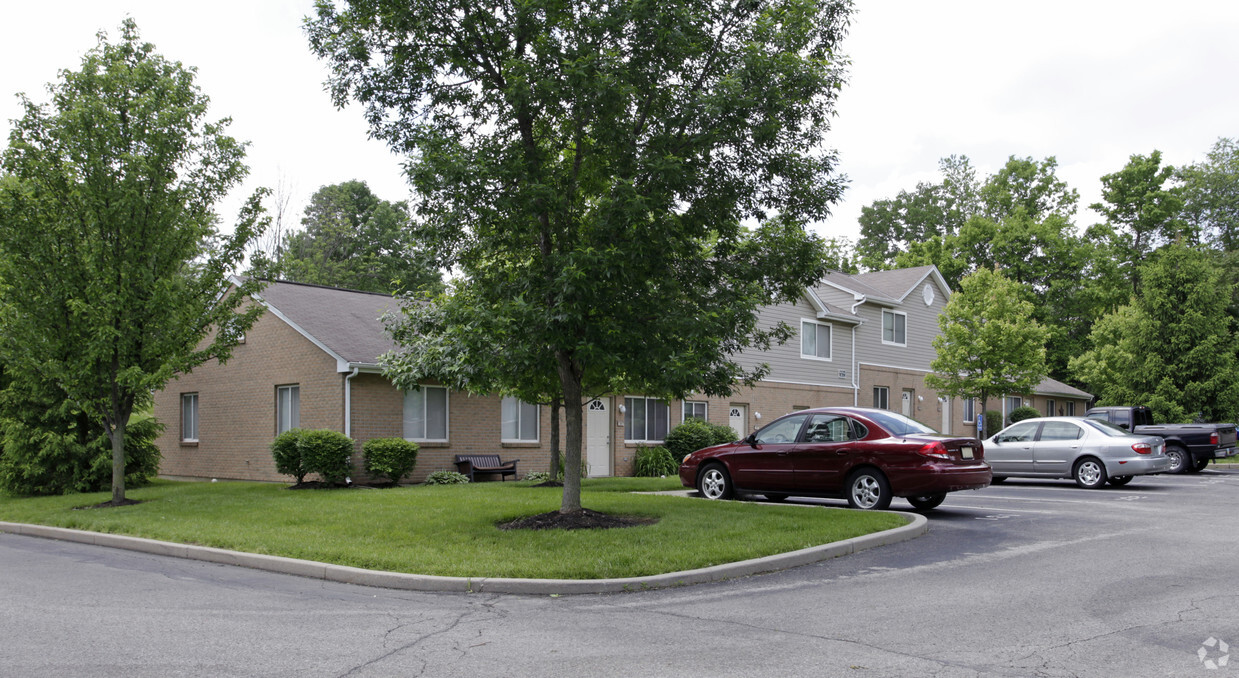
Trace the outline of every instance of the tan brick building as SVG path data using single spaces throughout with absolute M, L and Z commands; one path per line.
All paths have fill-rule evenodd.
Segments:
M 379 318 L 396 303 L 390 296 L 278 281 L 269 285 L 255 300 L 268 308 L 224 366 L 213 361 L 175 379 L 155 397 L 155 416 L 167 426 L 158 443 L 164 458 L 160 472 L 166 477 L 288 481 L 276 473 L 269 447 L 278 432 L 293 426 L 341 430 L 357 442 L 359 470 L 361 444 L 372 437 L 400 437 L 417 441 L 422 448 L 412 480 L 419 481 L 432 471 L 453 469 L 452 455 L 483 452 L 519 460 L 519 473 L 548 469 L 550 456 L 550 409 L 492 396 L 470 396 L 428 382 L 417 392 L 402 393 L 382 376 L 378 358 L 393 347 Z M 933 266 L 855 275 L 831 273 L 795 302 L 762 309 L 763 324 L 785 322 L 799 331 L 792 341 L 767 351 L 738 356 L 743 365 L 768 364 L 768 376 L 753 389 L 741 389 L 728 398 L 693 397 L 671 403 L 631 393 L 609 395 L 586 404 L 583 454 L 590 476 L 631 475 L 636 449 L 660 443 L 669 430 L 692 416 L 731 426 L 742 437 L 773 418 L 793 410 L 832 405 L 855 405 L 896 410 L 945 432 L 961 434 L 976 430 L 974 404 L 940 397 L 923 383 L 934 355 L 931 343 L 938 330 L 937 319 L 951 292 Z M 1047 379 L 1023 400 L 1040 409 L 1085 412 L 1091 395 Z M 1006 414 L 1015 398 L 989 403 Z

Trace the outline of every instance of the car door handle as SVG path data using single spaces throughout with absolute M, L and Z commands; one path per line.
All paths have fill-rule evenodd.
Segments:
M 853 451 L 849 449 L 839 449 L 834 452 L 836 456 L 844 456 L 849 454 Z

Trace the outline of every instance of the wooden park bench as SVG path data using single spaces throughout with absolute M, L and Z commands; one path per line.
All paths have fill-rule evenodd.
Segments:
M 467 476 L 472 483 L 475 479 L 475 474 L 499 474 L 502 482 L 508 474 L 515 477 L 517 473 L 516 466 L 519 459 L 506 461 L 501 461 L 499 454 L 466 454 L 464 455 L 455 455 L 454 462 L 459 472 Z

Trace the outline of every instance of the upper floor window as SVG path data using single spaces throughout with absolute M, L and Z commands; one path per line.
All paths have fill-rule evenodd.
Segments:
M 539 438 L 539 422 L 540 408 L 536 405 L 524 402 L 514 397 L 504 397 L 501 404 L 501 439 L 505 442 L 537 442 Z
M 625 404 L 626 413 L 625 422 L 625 442 L 663 442 L 669 429 L 669 407 L 665 400 L 641 397 L 625 397 Z
M 299 415 L 299 385 L 277 386 L 277 434 L 300 426 Z
M 882 310 L 883 336 L 883 343 L 906 346 L 906 313 L 886 310 Z
M 448 438 L 448 395 L 446 387 L 432 386 L 421 386 L 418 390 L 405 393 L 403 407 L 403 437 L 410 440 L 438 442 L 446 442 Z
M 187 442 L 198 442 L 198 407 L 199 397 L 197 393 L 182 394 L 182 441 Z
M 802 320 L 801 324 L 802 330 L 802 357 L 812 359 L 831 360 L 831 325 L 809 320 Z
M 707 402 L 701 401 L 683 401 L 682 421 L 686 421 L 692 418 L 699 419 L 703 421 L 707 421 L 708 406 Z
M 873 407 L 879 409 L 889 409 L 889 387 L 877 386 L 873 390 Z

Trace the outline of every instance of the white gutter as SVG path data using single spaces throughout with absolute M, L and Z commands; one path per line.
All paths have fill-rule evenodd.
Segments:
M 856 359 L 856 344 L 855 339 L 856 325 L 852 329 L 852 384 L 854 391 L 854 407 L 859 407 L 859 396 L 858 367 Z M 855 295 L 854 299 L 856 303 L 852 306 L 850 311 L 852 315 L 856 315 L 856 309 L 868 299 L 865 295 Z
M 354 367 L 351 373 L 345 377 L 345 389 L 344 436 L 351 438 L 351 379 L 359 373 L 360 367 Z

